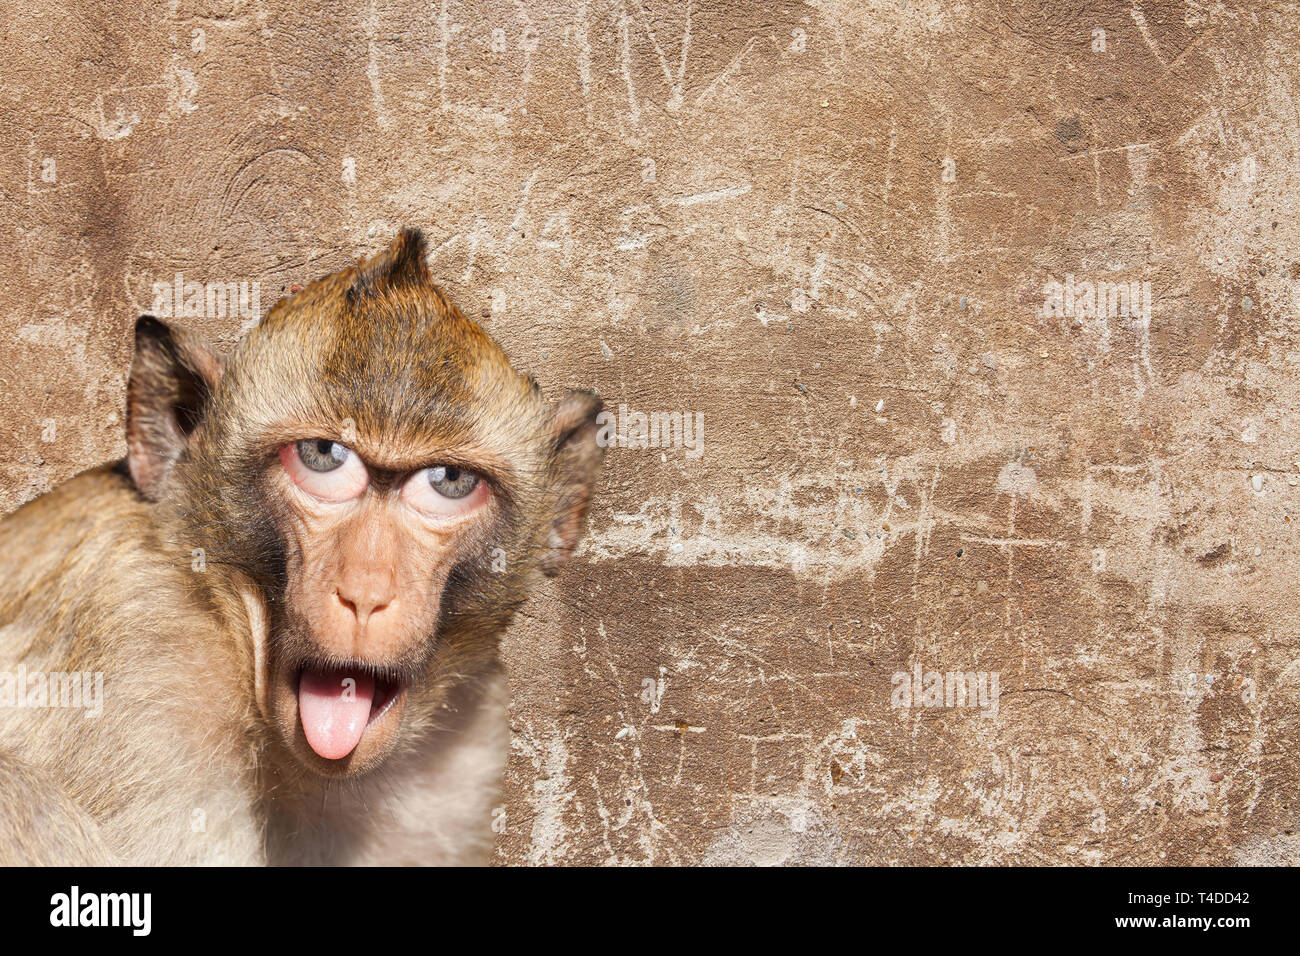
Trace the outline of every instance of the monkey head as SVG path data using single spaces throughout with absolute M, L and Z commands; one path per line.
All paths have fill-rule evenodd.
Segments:
M 139 320 L 128 391 L 127 468 L 138 491 L 153 504 L 178 559 L 195 563 L 196 590 L 239 598 L 250 622 L 251 695 L 285 749 L 306 769 L 337 778 L 365 773 L 433 727 L 453 685 L 495 663 L 499 633 L 522 602 L 535 572 L 554 573 L 579 540 L 602 451 L 596 440 L 599 399 L 574 391 L 552 406 L 530 378 L 517 372 L 497 344 L 444 297 L 430 277 L 420 233 L 403 229 L 386 252 L 314 282 L 285 300 L 281 299 L 225 359 L 194 333 L 145 317 Z

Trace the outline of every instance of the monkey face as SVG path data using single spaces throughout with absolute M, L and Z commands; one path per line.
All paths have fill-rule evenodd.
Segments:
M 188 333 L 141 319 L 129 392 L 128 465 L 139 490 L 173 516 L 180 540 L 201 542 L 214 573 L 196 584 L 221 592 L 237 592 L 247 610 L 253 671 L 250 691 L 281 744 L 299 766 L 326 776 L 353 776 L 376 768 L 408 739 L 433 726 L 456 681 L 474 679 L 495 663 L 499 633 L 523 600 L 535 570 L 552 573 L 577 544 L 602 450 L 596 444 L 598 400 L 586 393 L 571 393 L 555 407 L 545 401 L 533 380 L 516 372 L 495 342 L 444 298 L 429 276 L 419 235 L 404 230 L 386 253 L 321 280 L 276 305 L 224 363 Z
M 498 510 L 489 479 L 467 466 L 442 462 L 415 469 L 381 469 L 338 441 L 314 437 L 282 445 L 266 482 L 279 502 L 286 557 L 283 625 L 277 639 L 272 709 L 283 738 L 304 761 L 329 774 L 345 768 L 352 773 L 377 764 L 396 745 L 409 687 L 427 674 L 437 649 L 439 611 L 451 570 L 472 558 Z

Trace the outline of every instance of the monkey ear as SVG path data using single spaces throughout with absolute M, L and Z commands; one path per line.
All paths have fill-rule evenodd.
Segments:
M 552 506 L 548 544 L 541 565 L 543 572 L 549 576 L 555 575 L 576 547 L 583 531 L 594 484 L 604 453 L 604 446 L 597 440 L 601 425 L 597 420 L 604 405 L 599 397 L 589 391 L 571 391 L 561 401 L 556 409 L 553 428 L 554 444 L 552 463 Z
M 137 321 L 135 329 L 135 351 L 127 388 L 127 462 L 130 474 L 138 490 L 149 500 L 157 500 L 163 482 L 185 450 L 189 437 L 198 425 L 209 397 L 224 371 L 224 359 L 201 335 L 182 328 L 172 327 L 146 314 Z

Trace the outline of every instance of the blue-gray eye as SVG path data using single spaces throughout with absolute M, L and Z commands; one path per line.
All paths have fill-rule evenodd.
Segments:
M 479 476 L 466 469 L 451 465 L 438 465 L 427 469 L 428 479 L 433 490 L 444 497 L 451 499 L 457 499 L 465 497 L 475 489 L 480 481 Z
M 308 439 L 297 442 L 296 447 L 297 452 L 305 467 L 316 472 L 329 472 L 338 468 L 346 462 L 349 454 L 348 449 L 340 443 L 325 439 Z

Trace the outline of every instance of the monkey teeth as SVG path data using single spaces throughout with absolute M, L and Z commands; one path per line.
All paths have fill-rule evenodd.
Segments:
M 375 677 L 375 690 L 372 707 L 367 724 L 372 723 L 390 709 L 402 689 L 402 685 L 397 681 L 381 674 Z

